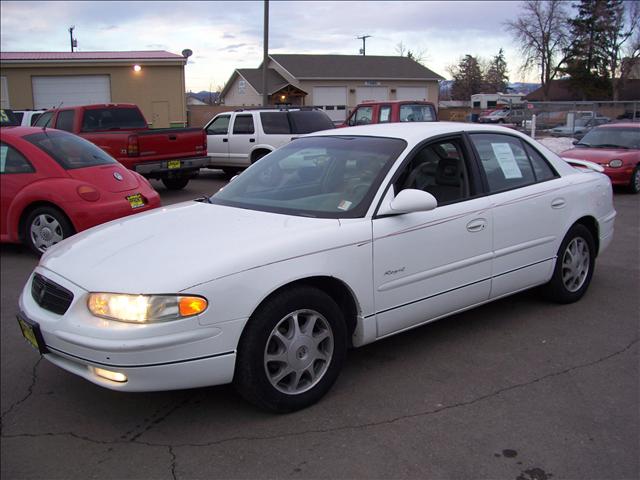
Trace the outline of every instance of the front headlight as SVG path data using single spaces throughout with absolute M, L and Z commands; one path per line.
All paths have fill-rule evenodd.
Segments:
M 208 303 L 205 298 L 196 296 L 168 295 L 136 295 L 112 293 L 90 293 L 87 305 L 92 314 L 96 316 L 124 322 L 139 323 L 151 323 L 171 321 L 199 314 L 206 310 Z
M 614 159 L 609 162 L 608 166 L 612 168 L 618 168 L 622 167 L 623 163 L 622 160 L 618 159 Z

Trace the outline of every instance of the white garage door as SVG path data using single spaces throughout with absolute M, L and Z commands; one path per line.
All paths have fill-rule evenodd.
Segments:
M 346 118 L 347 92 L 346 87 L 313 87 L 313 105 L 321 108 L 325 111 L 332 121 L 344 121 Z
M 398 87 L 396 90 L 396 96 L 397 100 L 404 100 L 427 101 L 427 87 Z
M 63 106 L 71 106 L 111 102 L 110 81 L 109 75 L 84 75 L 80 76 L 36 76 L 32 77 L 32 84 L 35 109 L 56 107 L 62 103 Z
M 385 101 L 389 100 L 388 91 L 388 87 L 358 87 L 356 90 L 356 100 L 357 104 L 367 101 Z

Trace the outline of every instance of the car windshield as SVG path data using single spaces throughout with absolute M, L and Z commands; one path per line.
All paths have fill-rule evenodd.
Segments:
M 23 138 L 46 153 L 66 170 L 88 167 L 107 164 L 114 164 L 118 162 L 101 149 L 92 143 L 78 136 L 64 132 L 53 130 L 44 130 L 41 132 L 27 135 Z
M 640 149 L 640 128 L 596 128 L 587 133 L 578 144 L 593 147 L 606 147 L 613 148 L 617 147 L 627 149 Z
M 261 159 L 209 199 L 211 203 L 242 208 L 296 215 L 329 218 L 354 218 L 364 216 L 379 185 L 393 163 L 407 145 L 403 140 L 390 138 L 342 136 L 320 136 L 297 139 Z

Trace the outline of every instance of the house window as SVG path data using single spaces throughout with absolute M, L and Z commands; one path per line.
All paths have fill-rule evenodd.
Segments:
M 239 80 L 238 83 L 238 94 L 240 95 L 244 95 L 245 93 L 246 85 L 246 81 L 244 80 Z

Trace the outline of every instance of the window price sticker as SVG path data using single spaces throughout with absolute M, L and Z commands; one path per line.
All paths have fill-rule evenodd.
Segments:
M 522 178 L 523 176 L 515 159 L 511 146 L 507 143 L 492 143 L 491 145 L 496 158 L 503 173 L 506 179 Z

